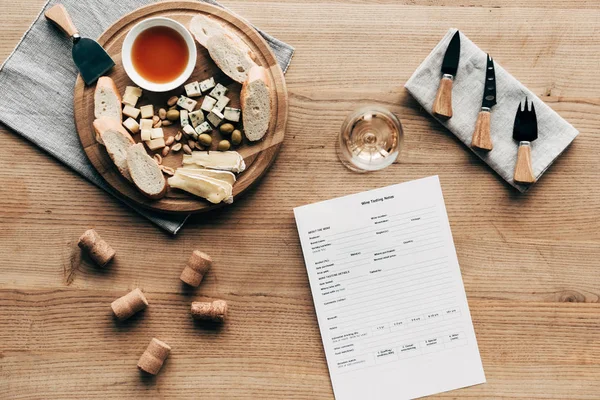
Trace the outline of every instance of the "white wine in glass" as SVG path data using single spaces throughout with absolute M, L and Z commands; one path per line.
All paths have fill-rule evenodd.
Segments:
M 350 114 L 344 122 L 338 139 L 337 148 L 339 158 L 344 165 L 353 171 L 362 172 L 380 170 L 390 165 L 397 160 L 402 146 L 403 134 L 402 126 L 398 118 L 388 110 L 380 106 L 374 105 L 359 108 Z

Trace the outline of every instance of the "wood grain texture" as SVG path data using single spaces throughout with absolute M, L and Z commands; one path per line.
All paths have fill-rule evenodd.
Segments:
M 515 164 L 514 178 L 515 182 L 527 184 L 534 183 L 535 181 L 535 177 L 532 166 L 531 146 L 528 142 L 527 144 L 520 144 L 518 150 L 516 165 Z
M 123 42 L 130 29 L 145 18 L 154 17 L 169 17 L 187 26 L 192 17 L 199 14 L 208 15 L 237 34 L 256 55 L 256 63 L 265 68 L 272 100 L 272 109 L 268 132 L 262 140 L 254 143 L 245 140 L 243 144 L 234 148 L 243 156 L 247 169 L 238 176 L 233 188 L 233 195 L 236 200 L 264 175 L 277 155 L 284 139 L 288 110 L 288 95 L 283 74 L 270 48 L 261 36 L 246 22 L 229 12 L 215 6 L 195 1 L 163 1 L 143 7 L 125 16 L 108 28 L 98 40 L 117 65 L 108 73 L 122 94 L 127 86 L 135 86 L 126 73 L 121 62 L 121 51 Z M 95 85 L 86 86 L 79 75 L 75 87 L 75 120 L 80 139 L 88 157 L 96 169 L 111 186 L 124 197 L 146 208 L 173 213 L 205 212 L 222 207 L 224 203 L 214 204 L 179 190 L 168 189 L 166 196 L 158 200 L 149 199 L 118 172 L 103 146 L 97 142 L 92 125 L 94 118 L 94 95 Z M 201 81 L 211 77 L 228 88 L 228 95 L 231 99 L 230 107 L 240 108 L 240 97 L 241 85 L 227 77 L 215 64 L 205 48 L 198 44 L 197 66 L 188 81 Z M 171 96 L 184 94 L 183 87 L 164 93 L 143 92 L 138 105 L 153 104 L 156 111 L 167 103 Z M 183 152 L 179 151 L 163 158 L 163 164 L 176 169 L 182 165 Z M 166 137 L 175 136 L 180 129 L 179 123 L 163 128 Z M 214 138 L 211 150 L 215 150 L 218 143 L 222 138 L 218 132 L 213 134 Z M 139 135 L 133 135 L 134 140 L 141 141 Z M 200 109 L 202 97 L 199 101 L 195 109 Z
M 177 237 L 171 237 L 9 130 L 0 131 L 0 328 L 0 399 L 231 399 L 333 399 L 328 373 L 292 212 L 292 207 L 435 174 L 439 174 L 488 383 L 431 397 L 442 399 L 597 399 L 600 386 L 600 80 L 595 79 L 600 58 L 600 5 L 593 1 L 516 1 L 446 0 L 412 1 L 305 0 L 223 1 L 260 28 L 297 47 L 286 79 L 291 104 L 286 139 L 272 168 L 256 188 L 228 208 L 191 218 Z M 402 88 L 404 83 L 449 27 L 459 28 L 582 133 L 527 194 L 518 194 L 422 109 Z M 333 141 L 346 115 L 357 106 L 374 102 L 387 106 L 400 116 L 406 136 L 399 161 L 384 171 L 354 175 L 338 162 Z M 29 0 L 19 3 L 0 0 L 0 58 L 6 58 L 43 4 L 42 0 Z M 103 271 L 85 262 L 73 273 L 69 272 L 71 250 L 81 232 L 93 226 L 118 252 L 113 264 Z M 231 305 L 227 324 L 218 332 L 194 323 L 189 314 L 189 303 L 223 297 Z M 216 262 L 198 290 L 182 293 L 179 275 L 191 250 L 198 247 L 212 256 Z M 174 349 L 155 380 L 141 380 L 135 364 L 152 337 L 164 339 Z M 109 302 L 139 286 L 148 294 L 149 308 L 124 326 L 113 322 Z M 367 17 L 379 22 L 357 32 Z
M 453 115 L 452 97 L 453 81 L 451 78 L 443 77 L 440 81 L 439 85 L 433 105 L 432 112 L 439 117 L 444 119 L 451 118 Z
M 472 138 L 471 147 L 489 151 L 493 149 L 493 145 L 491 135 L 491 116 L 490 111 L 483 111 L 483 110 L 479 112 Z

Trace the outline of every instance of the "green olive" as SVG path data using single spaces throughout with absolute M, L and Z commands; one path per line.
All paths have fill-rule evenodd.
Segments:
M 167 112 L 166 113 L 166 118 L 171 121 L 177 121 L 180 117 L 180 113 L 179 111 L 175 109 L 176 110 L 170 110 Z
M 231 141 L 233 145 L 239 145 L 242 141 L 242 134 L 240 130 L 234 130 L 231 135 Z
M 225 151 L 229 150 L 231 145 L 229 141 L 225 140 L 221 140 L 218 144 L 217 150 L 220 151 Z
M 225 135 L 229 135 L 234 131 L 234 127 L 233 125 L 229 123 L 226 123 L 220 126 L 220 132 Z
M 211 145 L 212 141 L 212 137 L 208 134 L 202 134 L 198 136 L 198 141 L 202 146 L 206 146 L 207 147 Z

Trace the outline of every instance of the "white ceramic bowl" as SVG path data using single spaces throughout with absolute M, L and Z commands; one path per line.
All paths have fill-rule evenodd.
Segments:
M 142 88 L 154 92 L 165 92 L 176 88 L 182 85 L 191 75 L 195 67 L 197 58 L 196 45 L 192 36 L 185 26 L 178 22 L 169 18 L 158 17 L 143 20 L 137 24 L 128 32 L 123 43 L 122 50 L 122 62 L 126 73 L 133 82 Z M 184 39 L 187 45 L 189 57 L 187 66 L 181 75 L 171 82 L 161 83 L 157 83 L 149 81 L 142 77 L 135 69 L 133 65 L 131 56 L 133 43 L 140 33 L 147 29 L 156 26 L 163 26 L 171 28 L 178 32 Z

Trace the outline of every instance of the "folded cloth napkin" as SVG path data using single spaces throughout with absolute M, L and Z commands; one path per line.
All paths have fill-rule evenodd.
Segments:
M 121 200 L 162 228 L 175 235 L 188 217 L 153 212 L 134 205 L 125 200 L 109 187 L 88 160 L 77 135 L 73 114 L 73 92 L 77 71 L 72 61 L 70 41 L 45 19 L 43 12 L 57 2 L 64 4 L 74 22 L 81 30 L 82 36 L 96 38 L 113 23 L 124 15 L 140 7 L 155 2 L 150 0 L 121 0 L 107 4 L 101 1 L 89 0 L 51 0 L 46 3 L 38 16 L 15 49 L 0 68 L 0 84 L 3 94 L 0 98 L 0 121 L 10 128 L 37 145 L 97 185 Z M 292 47 L 263 32 L 258 31 L 272 48 L 283 71 L 286 71 L 294 52 Z M 205 0 L 211 4 L 221 6 L 213 0 Z
M 491 110 L 491 135 L 494 149 L 488 152 L 476 149 L 471 149 L 495 171 L 510 184 L 522 192 L 527 191 L 531 186 L 515 183 L 513 177 L 517 155 L 518 143 L 512 139 L 515 116 L 518 106 L 526 97 L 534 103 L 538 122 L 538 139 L 531 143 L 532 167 L 537 180 L 575 138 L 579 132 L 510 74 L 494 60 L 497 91 L 497 103 Z M 469 147 L 482 102 L 487 58 L 486 53 L 460 32 L 461 47 L 458 71 L 453 83 L 453 117 L 446 121 L 438 120 Z M 451 28 L 444 37 L 421 64 L 404 86 L 430 115 L 441 76 L 441 65 L 447 47 L 456 30 Z

